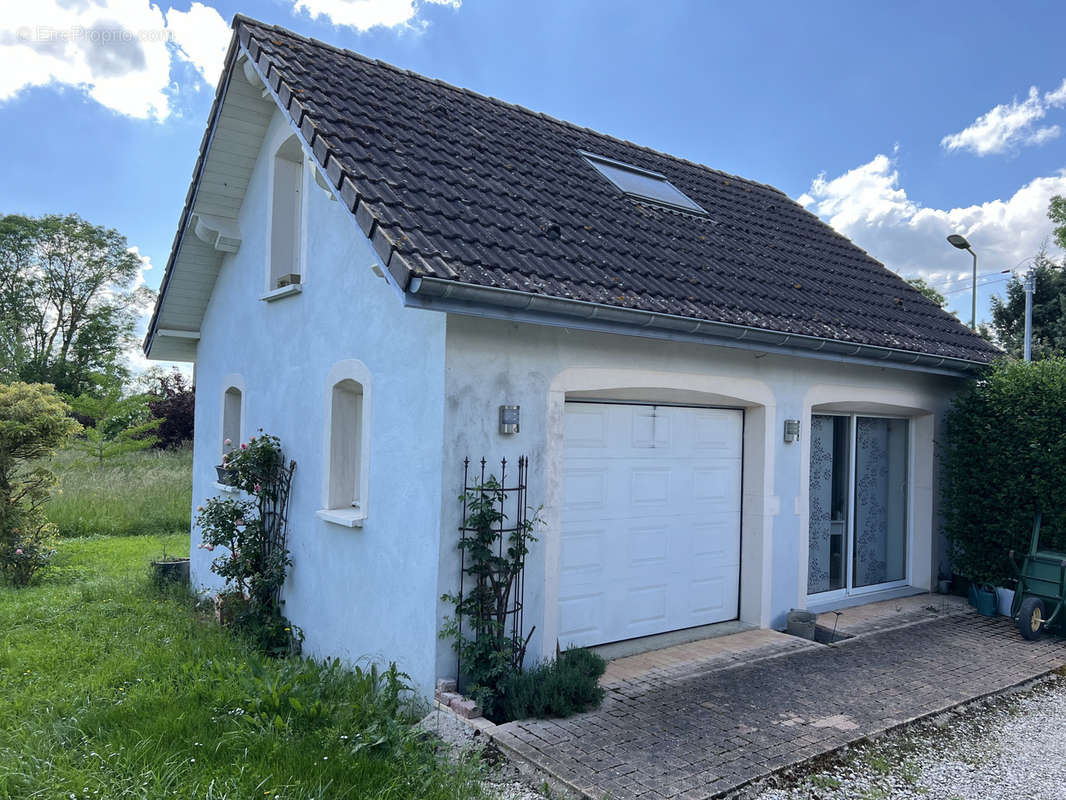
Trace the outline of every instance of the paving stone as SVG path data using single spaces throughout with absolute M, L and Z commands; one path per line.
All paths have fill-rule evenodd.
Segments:
M 655 800 L 706 798 L 720 795 L 779 770 L 919 717 L 940 712 L 958 703 L 1004 689 L 1066 665 L 1066 645 L 1051 636 L 1034 643 L 1023 640 L 1007 619 L 955 613 L 926 619 L 920 609 L 900 615 L 908 624 L 881 632 L 867 632 L 832 646 L 783 646 L 774 641 L 745 649 L 754 661 L 736 661 L 713 649 L 702 662 L 690 660 L 667 676 L 661 668 L 647 666 L 640 685 L 631 679 L 605 681 L 609 693 L 600 709 L 562 721 L 526 721 L 504 727 L 504 739 L 531 760 L 595 798 Z M 850 627 L 855 631 L 868 623 L 862 619 Z

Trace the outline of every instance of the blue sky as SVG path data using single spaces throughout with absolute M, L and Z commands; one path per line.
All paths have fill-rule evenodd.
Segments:
M 0 0 L 0 154 L 6 167 L 0 187 L 0 213 L 78 213 L 91 221 L 118 228 L 151 264 L 144 279 L 153 288 L 160 282 L 208 113 L 231 18 L 237 11 L 407 68 L 778 187 L 905 276 L 922 274 L 949 291 L 949 300 L 968 317 L 968 255 L 951 249 L 943 237 L 954 230 L 968 236 L 982 257 L 982 310 L 990 293 L 1004 287 L 997 273 L 1034 254 L 1051 229 L 1045 215 L 1048 196 L 1066 192 L 1066 64 L 1062 56 L 1066 3 L 912 2 L 877 3 L 544 1 L 535 3 L 442 0 L 258 0 L 208 2 L 125 0 Z M 137 32 L 132 41 L 116 42 L 83 33 L 119 28 Z

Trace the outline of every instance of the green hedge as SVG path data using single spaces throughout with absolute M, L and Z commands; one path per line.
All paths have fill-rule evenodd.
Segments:
M 1015 576 L 1007 555 L 1010 549 L 1027 552 L 1035 510 L 1043 512 L 1042 548 L 1066 549 L 1066 358 L 1050 358 L 1037 362 L 1000 362 L 956 399 L 947 417 L 947 435 L 942 452 L 944 471 L 945 531 L 952 543 L 955 572 L 974 580 L 1002 585 Z

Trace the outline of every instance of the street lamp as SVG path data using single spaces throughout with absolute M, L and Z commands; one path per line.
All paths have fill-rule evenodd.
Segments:
M 971 329 L 976 330 L 977 280 L 977 255 L 966 238 L 958 234 L 952 234 L 947 237 L 948 242 L 955 247 L 970 252 L 973 257 L 972 302 Z

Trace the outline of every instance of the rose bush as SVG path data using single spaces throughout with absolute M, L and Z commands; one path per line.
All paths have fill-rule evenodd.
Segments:
M 289 653 L 299 649 L 301 634 L 280 612 L 280 591 L 292 562 L 283 542 L 282 532 L 271 527 L 281 525 L 282 513 L 278 506 L 285 470 L 280 439 L 261 433 L 223 457 L 223 464 L 229 471 L 231 483 L 252 499 L 213 497 L 197 508 L 196 524 L 202 533 L 199 548 L 213 553 L 221 549 L 212 562 L 212 571 L 226 581 L 226 589 L 220 594 L 242 609 L 234 618 L 232 626 L 249 635 L 264 651 L 275 654 Z

